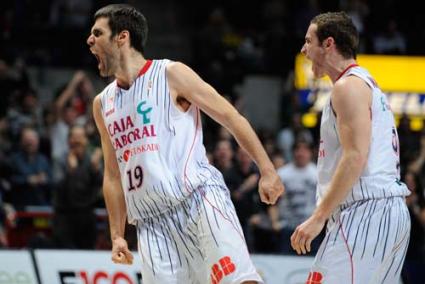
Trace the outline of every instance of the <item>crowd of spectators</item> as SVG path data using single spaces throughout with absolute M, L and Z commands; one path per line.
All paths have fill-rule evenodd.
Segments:
M 93 210 L 104 207 L 101 191 L 102 171 L 102 159 L 98 137 L 91 114 L 91 103 L 97 91 L 90 76 L 96 66 L 85 45 L 85 38 L 89 32 L 93 12 L 107 2 L 102 0 L 80 1 L 46 0 L 42 1 L 2 1 L 0 7 L 0 248 L 35 244 L 49 247 L 90 249 L 108 247 L 105 226 L 100 226 Z M 284 81 L 291 77 L 294 66 L 294 57 L 301 47 L 309 20 L 319 12 L 343 9 L 351 15 L 360 33 L 360 53 L 425 55 L 425 30 L 420 22 L 424 10 L 419 2 L 351 0 L 329 1 L 310 0 L 296 1 L 222 1 L 207 3 L 202 1 L 182 0 L 180 9 L 176 10 L 181 27 L 191 44 L 191 57 L 186 59 L 207 81 L 237 106 L 240 99 L 235 93 L 234 86 L 248 74 L 261 74 L 281 77 Z M 245 151 L 239 147 L 226 130 L 205 117 L 204 122 L 206 137 L 205 141 L 210 161 L 222 172 L 229 188 L 251 252 L 266 253 L 293 253 L 289 246 L 289 236 L 295 227 L 313 211 L 315 204 L 315 163 L 317 155 L 317 129 L 303 127 L 300 116 L 307 110 L 297 102 L 296 93 L 282 94 L 280 130 L 256 129 L 286 186 L 287 194 L 273 207 L 266 206 L 259 201 L 257 190 L 259 176 L 258 170 Z M 398 127 L 401 147 L 401 176 L 412 192 L 407 201 L 412 220 L 412 236 L 406 260 L 405 279 L 418 279 L 425 264 L 425 132 L 412 131 L 409 127 L 409 117 L 403 116 Z M 44 241 L 32 241 L 29 234 L 25 243 L 14 242 L 7 231 L 17 231 L 22 226 L 28 226 L 28 220 L 19 217 L 19 212 L 30 210 L 32 205 L 51 208 L 53 213 Z M 50 101 L 41 103 L 43 94 L 31 83 L 28 66 L 40 69 L 48 67 L 74 68 L 75 72 Z M 125 1 L 136 6 L 143 10 L 143 3 Z M 189 4 L 193 9 L 184 9 Z M 386 12 L 381 11 L 383 5 Z

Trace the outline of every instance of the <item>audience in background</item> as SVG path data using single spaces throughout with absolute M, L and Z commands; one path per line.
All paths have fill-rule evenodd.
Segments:
M 257 169 L 243 150 L 237 149 L 227 130 L 207 118 L 203 118 L 205 139 L 210 160 L 222 172 L 236 206 L 251 252 L 290 253 L 288 236 L 293 228 L 314 206 L 314 172 L 315 152 L 308 145 L 318 145 L 316 130 L 303 127 L 301 118 L 311 105 L 301 106 L 293 89 L 294 59 L 304 39 L 304 32 L 312 16 L 325 11 L 343 9 L 351 15 L 360 31 L 361 53 L 425 55 L 425 29 L 421 28 L 423 9 L 417 2 L 407 5 L 403 2 L 386 0 L 377 2 L 365 0 L 330 1 L 302 0 L 279 1 L 268 0 L 252 4 L 243 2 L 244 12 L 240 13 L 241 1 L 224 1 L 219 7 L 194 0 L 182 0 L 182 7 L 194 7 L 173 12 L 176 27 L 163 28 L 161 17 L 153 17 L 152 29 L 161 29 L 162 34 L 152 39 L 151 50 L 146 51 L 148 57 L 169 57 L 180 52 L 188 57 L 170 59 L 190 61 L 205 80 L 211 82 L 233 105 L 240 101 L 235 90 L 248 74 L 280 77 L 287 84 L 281 102 L 281 128 L 263 136 L 263 141 L 275 167 L 279 168 L 288 193 L 273 207 L 259 205 L 256 190 L 258 179 Z M 62 0 L 36 2 L 32 1 L 3 2 L 0 11 L 0 134 L 0 246 L 13 246 L 13 240 L 7 240 L 6 231 L 23 220 L 15 220 L 14 208 L 20 212 L 30 205 L 54 206 L 54 222 L 45 226 L 54 228 L 52 244 L 57 247 L 80 248 L 93 248 L 96 241 L 96 229 L 99 225 L 94 216 L 94 207 L 103 206 L 99 192 L 101 181 L 101 157 L 97 148 L 99 141 L 91 113 L 91 103 L 96 91 L 88 75 L 97 66 L 83 42 L 90 28 L 90 10 L 102 5 L 101 1 L 78 1 L 72 4 Z M 400 140 L 400 160 L 403 177 L 412 192 L 407 201 L 412 219 L 412 237 L 403 274 L 405 283 L 423 283 L 425 214 L 424 194 L 425 174 L 425 134 L 410 129 L 410 120 L 407 115 L 401 117 L 398 131 Z M 47 97 L 43 90 L 56 88 L 57 84 L 46 79 L 46 68 L 71 68 L 76 70 L 55 99 Z M 149 12 L 166 15 L 163 8 L 173 1 L 167 0 L 149 5 Z M 108 233 L 100 232 L 102 238 Z
M 31 205 L 48 205 L 51 203 L 50 199 L 52 180 L 51 168 L 48 160 L 39 150 L 39 134 L 32 128 L 24 128 L 21 130 L 20 141 L 20 150 L 12 155 L 9 160 L 12 173 L 10 179 L 11 183 L 10 198 L 11 201 L 17 208 L 22 209 L 26 206 Z
M 53 204 L 55 211 L 53 222 L 53 232 L 55 244 L 59 247 L 65 248 L 84 249 L 94 249 L 96 241 L 96 217 L 94 212 L 96 203 L 100 196 L 100 190 L 102 182 L 102 154 L 100 149 L 96 148 L 92 151 L 89 150 L 88 139 L 84 127 L 80 126 L 74 126 L 70 128 L 68 140 L 68 151 L 65 162 L 61 167 L 63 172 L 62 177 L 53 195 Z

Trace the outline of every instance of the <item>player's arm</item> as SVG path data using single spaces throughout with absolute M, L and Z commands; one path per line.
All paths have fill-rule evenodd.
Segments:
M 357 182 L 367 162 L 371 136 L 371 118 L 370 114 L 371 98 L 371 89 L 360 79 L 354 76 L 350 76 L 340 81 L 335 85 L 331 96 L 333 108 L 336 114 L 337 126 L 340 141 L 342 149 L 342 155 L 332 179 L 328 190 L 312 215 L 307 221 L 297 227 L 291 239 L 291 243 L 294 249 L 299 253 L 304 253 L 310 250 L 310 243 L 320 232 L 326 220 L 330 217 L 332 213 L 345 199 L 355 183 Z
M 175 96 L 183 98 L 199 107 L 204 112 L 231 132 L 241 147 L 246 150 L 257 165 L 262 176 L 259 183 L 259 190 L 262 201 L 266 203 L 275 203 L 277 199 L 283 192 L 283 186 L 270 160 L 257 136 L 247 120 L 225 99 L 212 87 L 201 79 L 194 71 L 187 66 L 178 62 L 173 62 L 167 68 L 167 73 L 168 81 L 171 91 Z
M 126 206 L 120 178 L 120 173 L 112 144 L 109 138 L 103 119 L 101 112 L 101 107 L 100 96 L 98 96 L 94 99 L 93 106 L 93 115 L 101 137 L 102 148 L 104 159 L 104 167 L 103 190 L 104 197 L 109 218 L 110 232 L 113 246 L 112 259 L 114 262 L 128 264 L 126 263 L 131 263 L 133 258 L 128 250 L 124 237 L 126 217 Z
M 325 220 L 329 218 L 332 213 L 341 202 L 343 202 L 354 185 L 358 180 L 367 162 L 371 137 L 371 115 L 370 111 L 372 94 L 370 89 L 359 77 L 351 76 L 335 86 L 332 97 L 332 105 L 336 113 L 337 127 L 342 150 L 342 155 L 331 181 L 329 189 L 319 204 L 314 214 L 320 219 Z

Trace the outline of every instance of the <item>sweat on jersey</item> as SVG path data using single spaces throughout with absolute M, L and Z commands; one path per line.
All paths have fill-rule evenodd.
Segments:
M 129 89 L 123 89 L 118 86 L 116 80 L 107 86 L 100 95 L 102 113 L 105 125 L 114 149 L 119 167 L 122 187 L 124 192 L 129 223 L 159 215 L 169 210 L 184 200 L 195 190 L 213 176 L 214 169 L 208 162 L 203 142 L 200 112 L 199 108 L 192 104 L 187 111 L 183 112 L 177 108 L 171 98 L 166 73 L 166 67 L 170 60 L 148 60 L 136 79 Z
M 386 96 L 380 89 L 375 81 L 371 76 L 368 71 L 356 65 L 345 70 L 341 77 L 352 76 L 360 77 L 372 90 L 371 123 L 371 138 L 367 163 L 359 179 L 354 185 L 346 199 L 343 203 L 347 205 L 360 200 L 383 198 L 395 196 L 405 196 L 411 193 L 404 184 L 400 182 L 399 141 L 394 119 L 391 109 Z M 336 117 L 331 105 L 331 97 L 325 105 L 322 113 L 320 133 L 320 142 L 318 164 L 318 184 L 317 189 L 318 199 L 320 200 L 328 189 L 333 175 L 340 160 L 342 152 L 336 121 Z

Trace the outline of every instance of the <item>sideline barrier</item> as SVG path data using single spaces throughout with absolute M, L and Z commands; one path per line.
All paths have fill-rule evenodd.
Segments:
M 32 261 L 30 252 L 26 250 L 15 251 L 9 250 L 0 250 L 0 284 L 36 284 L 36 283 L 47 284 L 143 284 L 142 277 L 140 271 L 141 263 L 137 252 L 133 252 L 134 256 L 134 264 L 130 266 L 114 264 L 110 259 L 111 255 L 109 251 L 89 251 L 67 250 L 33 250 L 34 262 Z M 307 278 L 310 265 L 313 259 L 312 257 L 281 256 L 279 255 L 252 255 L 253 262 L 264 279 L 266 284 L 289 284 L 304 283 Z M 40 282 L 37 281 L 35 271 L 36 267 L 40 278 Z
M 36 275 L 32 258 L 30 252 L 26 250 L 0 250 L 0 284 L 34 284 L 38 283 Z
M 134 257 L 134 261 L 132 266 L 114 264 L 110 259 L 111 255 L 109 251 L 52 250 L 36 250 L 32 251 L 24 250 L 0 250 L 0 284 L 114 284 L 143 284 L 143 280 L 140 272 L 141 263 L 137 252 L 133 252 Z M 254 254 L 252 257 L 254 264 L 265 281 L 265 284 L 294 284 L 305 283 L 314 257 L 296 256 L 272 255 L 262 255 Z M 38 272 L 40 281 L 37 280 L 37 270 Z

